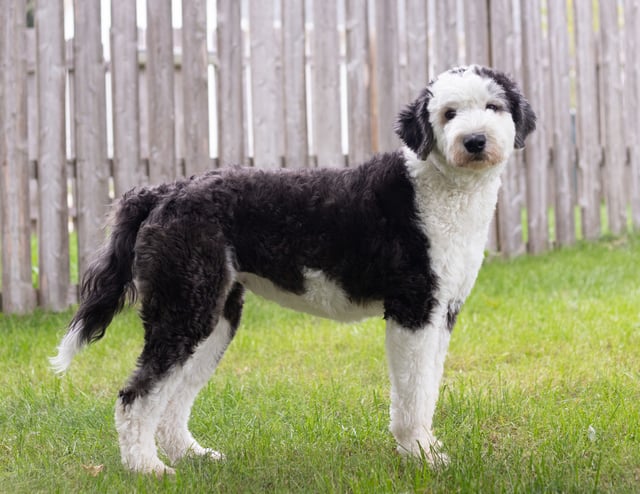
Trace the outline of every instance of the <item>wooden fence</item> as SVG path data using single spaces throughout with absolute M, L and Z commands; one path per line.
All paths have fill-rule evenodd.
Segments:
M 353 166 L 377 151 L 391 150 L 401 145 L 392 130 L 398 109 L 415 97 L 430 77 L 451 66 L 466 63 L 488 64 L 510 73 L 520 82 L 538 115 L 538 130 L 508 167 L 488 248 L 506 256 L 542 252 L 556 245 L 571 245 L 579 236 L 596 239 L 605 228 L 616 234 L 640 225 L 640 153 L 638 120 L 640 99 L 640 0 L 303 0 L 181 0 L 181 20 L 172 19 L 171 0 L 102 0 L 77 1 L 61 0 L 34 0 L 35 27 L 28 26 L 25 1 L 0 0 L 0 124 L 2 263 L 2 307 L 5 312 L 27 312 L 38 306 L 59 311 L 77 300 L 77 281 L 70 274 L 70 238 L 77 239 L 80 273 L 104 237 L 101 229 L 110 200 L 134 185 L 169 180 L 230 162 L 263 167 Z M 73 16 L 74 38 L 65 41 L 64 19 Z M 111 35 L 104 44 L 100 32 L 106 25 Z M 31 254 L 33 239 L 37 239 L 37 257 Z

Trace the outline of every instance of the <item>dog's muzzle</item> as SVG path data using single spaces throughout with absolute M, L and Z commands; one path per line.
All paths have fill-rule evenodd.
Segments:
M 480 153 L 484 151 L 486 145 L 487 139 L 485 134 L 476 133 L 468 135 L 463 138 L 463 144 L 465 148 L 469 153 L 474 154 Z

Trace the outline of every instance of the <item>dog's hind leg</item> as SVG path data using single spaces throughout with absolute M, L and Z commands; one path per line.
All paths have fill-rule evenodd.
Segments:
M 189 417 L 193 403 L 197 395 L 213 373 L 236 332 L 240 319 L 242 309 L 244 289 L 240 284 L 236 283 L 227 297 L 222 315 L 210 336 L 199 344 L 192 355 L 180 368 L 180 383 L 169 400 L 167 406 L 161 419 L 156 434 L 159 446 L 173 463 L 186 455 L 207 456 L 215 460 L 223 459 L 224 455 L 212 449 L 202 447 L 194 438 L 188 428 Z
M 145 329 L 145 344 L 138 361 L 138 367 L 117 399 L 115 418 L 123 465 L 137 472 L 162 474 L 174 472 L 158 458 L 155 440 L 156 433 L 171 400 L 184 385 L 184 376 L 199 371 L 193 367 L 199 360 L 192 360 L 193 354 L 200 355 L 200 349 L 209 347 L 206 342 L 219 338 L 228 344 L 229 332 L 222 329 L 213 337 L 214 328 L 223 317 L 225 302 L 230 292 L 233 279 L 233 270 L 224 242 L 216 232 L 202 224 L 184 220 L 176 223 L 143 226 L 137 238 L 135 270 L 141 296 L 141 316 Z

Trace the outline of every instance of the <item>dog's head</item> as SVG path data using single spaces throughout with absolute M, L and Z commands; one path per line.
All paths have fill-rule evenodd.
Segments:
M 400 113 L 396 126 L 396 132 L 407 146 L 423 161 L 432 152 L 439 154 L 447 164 L 456 167 L 475 169 L 484 169 L 505 162 L 514 148 L 523 148 L 525 139 L 535 128 L 535 114 L 515 83 L 504 73 L 486 67 L 470 66 L 452 69 L 440 75 L 429 84 L 415 101 L 410 104 Z

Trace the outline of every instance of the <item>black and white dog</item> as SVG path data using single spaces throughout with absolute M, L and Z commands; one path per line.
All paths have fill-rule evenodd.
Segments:
M 445 357 L 456 316 L 470 292 L 482 262 L 488 228 L 496 205 L 501 173 L 514 147 L 522 149 L 526 136 L 535 129 L 535 114 L 512 80 L 500 72 L 474 65 L 447 71 L 431 82 L 416 100 L 400 113 L 395 130 L 406 146 L 399 151 L 377 155 L 357 168 L 267 171 L 235 168 L 223 169 L 171 184 L 133 190 L 123 196 L 115 210 L 108 242 L 83 277 L 81 303 L 51 363 L 59 373 L 68 368 L 74 355 L 86 344 L 101 338 L 115 313 L 122 308 L 128 295 L 139 294 L 146 341 L 136 369 L 117 399 L 115 418 L 123 464 L 132 470 L 160 474 L 173 471 L 158 458 L 156 441 L 172 463 L 189 454 L 223 458 L 222 453 L 200 446 L 187 427 L 193 400 L 214 371 L 239 326 L 245 288 L 285 306 L 343 322 L 374 316 L 386 319 L 386 345 L 391 383 L 391 428 L 401 453 L 426 457 L 430 462 L 447 461 L 431 429 Z

